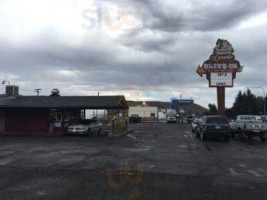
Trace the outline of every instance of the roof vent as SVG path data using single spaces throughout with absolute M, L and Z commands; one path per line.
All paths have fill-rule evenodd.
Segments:
M 57 88 L 53 88 L 55 89 L 52 89 L 50 97 L 51 96 L 60 96 L 60 92 Z
M 19 94 L 19 87 L 17 86 L 11 85 L 7 85 L 6 88 L 6 96 L 9 97 L 17 97 Z

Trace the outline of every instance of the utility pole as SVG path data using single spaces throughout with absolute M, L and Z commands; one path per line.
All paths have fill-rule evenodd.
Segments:
M 40 88 L 39 88 L 35 89 L 35 90 L 37 94 L 38 97 L 39 95 L 39 94 L 42 89 Z
M 98 119 L 98 110 L 96 110 L 96 116 Z M 100 92 L 98 92 L 97 95 L 100 96 Z

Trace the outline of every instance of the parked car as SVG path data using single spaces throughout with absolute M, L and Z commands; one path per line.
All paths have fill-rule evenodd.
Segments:
M 237 116 L 236 120 L 232 120 L 230 123 L 231 129 L 233 133 L 238 133 L 238 131 L 244 129 L 244 125 L 247 123 L 253 122 L 257 121 L 256 117 L 252 115 L 241 115 Z
M 80 120 L 78 123 L 74 125 L 70 125 L 67 130 L 67 134 L 70 135 L 85 135 L 100 134 L 103 126 L 104 125 L 100 122 L 99 122 L 97 118 L 91 118 L 93 119 L 85 120 Z
M 197 127 L 200 123 L 200 120 L 197 118 L 196 120 L 195 118 L 191 124 L 191 129 L 193 133 L 195 132 Z
M 176 114 L 168 114 L 167 117 L 167 123 L 176 123 L 177 121 Z
M 232 133 L 231 133 L 233 138 L 234 137 L 236 133 L 238 135 L 240 140 L 241 140 L 245 137 L 247 137 L 250 139 L 252 139 L 254 137 L 260 137 L 261 141 L 264 142 L 266 141 L 267 124 L 258 119 L 257 116 L 249 115 L 239 115 L 236 120 L 233 120 L 230 124 Z
M 198 126 L 196 126 L 195 130 L 197 137 L 200 137 L 202 141 L 207 139 L 207 137 L 214 137 L 218 138 L 223 137 L 226 143 L 227 142 L 228 142 L 230 138 L 230 135 L 231 131 L 229 123 L 226 117 L 220 116 L 205 116 L 200 119 L 200 122 Z
M 187 123 L 190 124 L 194 121 L 195 117 L 194 119 L 194 116 L 188 116 L 187 119 Z
M 141 121 L 141 117 L 137 114 L 132 114 L 129 118 L 129 123 L 140 123 Z

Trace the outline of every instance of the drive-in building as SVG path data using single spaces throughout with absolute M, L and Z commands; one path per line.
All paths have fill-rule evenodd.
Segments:
M 18 94 L 18 88 L 14 90 L 6 90 L 6 95 L 0 97 L 0 132 L 11 133 L 43 134 L 48 133 L 62 134 L 69 124 L 79 118 L 83 118 L 86 109 L 96 109 L 108 110 L 110 115 L 121 113 L 128 109 L 128 105 L 124 97 L 125 96 L 60 96 L 56 90 L 49 96 L 22 96 Z

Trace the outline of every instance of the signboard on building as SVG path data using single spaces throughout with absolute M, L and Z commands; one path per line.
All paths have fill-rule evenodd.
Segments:
M 171 101 L 171 109 L 173 109 L 177 111 L 179 110 L 179 105 L 186 105 L 193 104 L 194 102 L 194 100 L 192 99 L 182 99 L 172 98 Z
M 177 112 L 178 108 L 178 103 L 177 99 L 173 98 L 171 100 L 171 109 L 176 110 Z
M 194 102 L 194 100 L 192 99 L 177 99 L 179 105 L 180 104 L 193 104 Z

